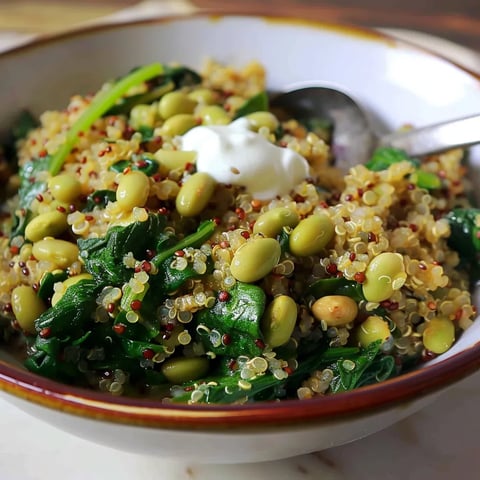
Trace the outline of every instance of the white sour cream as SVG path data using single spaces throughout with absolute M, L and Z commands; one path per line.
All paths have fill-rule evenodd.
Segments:
M 271 143 L 261 135 L 251 130 L 250 122 L 245 118 L 241 118 L 228 125 L 204 126 L 198 126 L 188 131 L 181 139 L 182 151 L 196 151 L 196 171 L 208 173 L 220 183 L 242 186 L 255 198 L 261 200 L 269 200 L 274 198 L 278 195 L 288 194 L 295 186 L 309 176 L 309 166 L 307 161 L 298 153 L 288 148 L 279 147 Z

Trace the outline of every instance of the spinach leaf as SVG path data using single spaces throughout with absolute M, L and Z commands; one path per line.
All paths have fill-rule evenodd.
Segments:
M 156 291 L 161 291 L 167 293 L 171 293 L 177 290 L 189 279 L 196 278 L 200 276 L 194 268 L 192 264 L 189 263 L 187 267 L 182 270 L 179 270 L 171 267 L 172 260 L 168 257 L 158 268 L 158 272 L 154 279 L 156 288 Z M 210 274 L 213 270 L 213 262 L 209 256 L 207 259 L 207 269 L 205 274 Z
M 84 334 L 87 326 L 93 321 L 92 316 L 95 310 L 96 304 L 95 300 L 101 287 L 94 280 L 83 280 L 68 287 L 62 297 L 54 306 L 43 312 L 35 322 L 35 327 L 38 333 L 48 328 L 48 337 L 71 338 L 75 338 Z
M 22 110 L 15 121 L 14 121 L 11 133 L 14 140 L 15 141 L 26 138 L 26 137 L 30 131 L 39 126 L 38 120 L 27 110 Z
M 3 145 L 0 144 L 0 164 L 6 163 L 8 167 L 7 171 L 4 174 L 6 179 L 10 171 L 17 171 L 18 163 L 16 144 L 18 141 L 25 138 L 31 130 L 37 127 L 39 123 L 28 110 L 22 110 L 13 122 L 13 125 Z
M 380 147 L 375 150 L 371 158 L 365 165 L 369 170 L 376 171 L 386 170 L 392 165 L 399 162 L 404 161 L 408 161 L 412 163 L 418 168 L 420 164 L 419 164 L 418 160 L 413 159 L 407 155 L 407 153 L 402 150 L 390 147 Z
M 480 254 L 480 209 L 476 208 L 457 208 L 448 213 L 445 217 L 450 224 L 451 234 L 447 241 L 449 246 L 453 249 L 457 251 L 461 259 L 462 267 L 469 271 L 472 282 L 480 278 L 480 268 L 479 264 Z
M 38 350 L 28 357 L 25 362 L 25 366 L 28 370 L 41 376 L 61 381 L 65 383 L 80 383 L 79 378 L 79 372 L 77 367 L 74 363 L 61 361 L 56 356 L 50 355 L 41 350 Z
M 99 190 L 92 192 L 89 196 L 88 194 L 86 204 L 83 210 L 85 212 L 90 212 L 96 207 L 105 208 L 108 203 L 116 200 L 116 192 L 112 190 L 102 189 L 104 190 Z
M 37 294 L 42 300 L 46 301 L 51 298 L 54 292 L 54 284 L 57 282 L 61 282 L 67 279 L 68 275 L 66 271 L 60 270 L 55 270 L 50 272 L 46 272 L 42 277 L 40 281 L 39 288 Z
M 43 193 L 46 189 L 46 181 L 37 180 L 38 173 L 44 171 L 48 171 L 50 162 L 50 158 L 47 154 L 47 156 L 27 162 L 23 165 L 19 172 L 20 179 L 19 196 L 19 208 L 29 209 L 31 203 L 37 195 Z
M 144 173 L 148 176 L 151 176 L 158 172 L 159 168 L 159 164 L 157 160 L 154 159 L 152 154 L 144 153 L 140 155 L 133 154 L 131 160 L 121 160 L 112 165 L 109 169 L 118 172 L 123 172 L 127 168 L 134 170 L 140 171 Z
M 38 195 L 43 193 L 47 187 L 46 181 L 36 179 L 40 172 L 48 170 L 50 159 L 49 155 L 25 163 L 19 171 L 20 182 L 19 193 L 19 212 L 15 216 L 10 236 L 10 240 L 18 236 L 23 236 L 25 232 L 25 228 L 33 217 L 30 208 L 30 204 Z
M 257 400 L 272 400 L 295 394 L 296 390 L 312 371 L 330 366 L 331 362 L 341 358 L 346 358 L 359 353 L 359 349 L 354 347 L 339 347 L 317 351 L 308 358 L 300 362 L 297 369 L 285 379 L 279 379 L 269 372 L 248 380 L 248 389 L 244 389 L 240 386 L 241 372 L 236 370 L 226 374 L 216 375 L 207 378 L 203 381 L 206 385 L 204 397 L 199 402 L 212 404 L 225 403 L 231 403 L 242 400 L 252 401 Z M 195 382 L 198 386 L 199 381 L 185 383 L 186 392 L 172 398 L 175 403 L 187 402 L 191 399 L 189 391 Z
M 403 161 L 408 161 L 414 165 L 417 169 L 410 176 L 410 181 L 419 187 L 429 190 L 434 190 L 442 187 L 442 183 L 441 179 L 437 174 L 423 170 L 421 170 L 419 161 L 409 156 L 402 150 L 390 147 L 381 147 L 376 149 L 371 158 L 364 166 L 373 171 L 379 171 L 387 169 L 394 164 Z
M 377 377 L 383 380 L 390 377 L 393 373 L 395 365 L 393 357 L 389 360 L 381 360 L 380 351 L 381 341 L 377 341 L 372 343 L 353 357 L 338 360 L 329 367 L 333 370 L 335 376 L 331 383 L 331 388 L 333 393 L 351 390 L 371 382 Z
M 267 93 L 263 91 L 259 93 L 246 100 L 244 104 L 239 107 L 235 114 L 234 119 L 242 117 L 258 111 L 269 111 L 269 99 Z
M 104 238 L 79 239 L 78 244 L 81 257 L 85 264 L 85 268 L 94 278 L 97 283 L 119 285 L 128 281 L 132 274 L 132 269 L 126 267 L 123 262 L 124 256 L 130 251 L 136 259 L 145 259 L 146 252 L 161 234 L 165 226 L 165 216 L 149 214 L 148 219 L 142 222 L 137 221 L 126 226 L 118 226 L 110 228 Z
M 264 292 L 259 286 L 239 282 L 228 292 L 230 297 L 226 302 L 218 300 L 212 308 L 199 311 L 195 317 L 199 339 L 204 345 L 206 349 L 220 355 L 238 356 L 243 354 L 252 356 L 259 355 L 262 350 L 257 344 L 256 340 L 261 339 L 260 322 L 265 309 L 266 297 Z M 230 339 L 225 342 L 225 338 Z

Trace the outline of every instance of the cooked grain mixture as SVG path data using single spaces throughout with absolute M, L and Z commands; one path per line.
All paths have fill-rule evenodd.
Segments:
M 469 287 L 476 274 L 479 215 L 468 203 L 462 151 L 457 150 L 419 160 L 393 149 L 379 149 L 367 165 L 356 165 L 344 176 L 332 166 L 327 130 L 309 131 L 298 119 L 278 117 L 268 110 L 264 67 L 254 62 L 240 69 L 209 62 L 202 75 L 182 66 L 147 65 L 116 81 L 105 84 L 97 95 L 74 95 L 65 110 L 43 112 L 37 126 L 24 114 L 23 129 L 16 128 L 15 155 L 20 170 L 9 178 L 5 190 L 15 193 L 5 200 L 2 220 L 0 293 L 1 331 L 5 340 L 24 338 L 26 368 L 51 378 L 112 393 L 157 396 L 171 401 L 195 403 L 230 403 L 298 397 L 302 399 L 348 390 L 384 380 L 447 351 L 475 317 Z

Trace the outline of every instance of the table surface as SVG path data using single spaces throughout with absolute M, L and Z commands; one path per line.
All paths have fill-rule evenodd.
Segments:
M 480 0 L 376 0 L 337 0 L 236 0 L 156 0 L 157 4 L 167 3 L 188 4 L 200 8 L 214 9 L 229 12 L 250 12 L 305 16 L 312 19 L 370 26 L 380 26 L 393 28 L 412 29 L 444 37 L 450 40 L 480 51 Z M 65 28 L 81 21 L 112 13 L 121 8 L 131 7 L 141 2 L 133 0 L 82 0 L 81 2 L 73 0 L 1 0 L 0 5 L 0 29 L 12 29 L 28 32 L 48 32 Z
M 230 466 L 194 465 L 189 462 L 172 463 L 163 459 L 118 452 L 106 447 L 99 446 L 56 429 L 24 413 L 15 406 L 15 398 L 0 396 L 0 480 L 85 480 L 148 480 L 168 478 L 174 480 L 249 480 L 253 478 L 268 480 L 367 480 L 375 479 L 394 480 L 450 480 L 456 477 L 466 480 L 479 479 L 480 459 L 478 443 L 480 391 L 480 372 L 443 394 L 435 403 L 407 419 L 385 430 L 353 443 L 318 453 L 275 462 Z M 362 8 L 356 6 L 356 0 L 333 0 L 326 2 L 303 0 L 278 1 L 272 0 L 244 0 L 237 3 L 218 0 L 160 0 L 140 3 L 126 0 L 86 0 L 75 2 L 67 0 L 39 2 L 32 0 L 0 0 L 0 50 L 6 46 L 2 39 L 12 43 L 22 38 L 19 34 L 35 34 L 67 29 L 76 24 L 107 16 L 122 19 L 153 14 L 188 13 L 200 7 L 213 8 L 220 6 L 226 11 L 273 11 L 284 16 L 292 11 L 315 19 L 397 28 L 394 33 L 447 55 L 480 73 L 480 0 L 459 0 L 451 6 L 452 0 L 410 1 L 389 0 L 386 8 L 386 0 L 362 0 Z M 452 41 L 477 50 L 466 49 Z M 432 37 L 424 33 L 434 34 L 443 38 Z

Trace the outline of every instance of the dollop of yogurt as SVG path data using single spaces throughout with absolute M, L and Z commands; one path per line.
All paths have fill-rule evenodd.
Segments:
M 253 131 L 249 119 L 241 117 L 228 125 L 201 126 L 195 127 L 184 134 L 181 140 L 181 147 L 183 151 L 196 151 L 196 165 L 197 171 L 207 173 L 220 183 L 242 186 L 255 198 L 261 200 L 269 200 L 288 193 L 299 183 L 309 176 L 309 165 L 305 158 L 291 149 L 274 145 L 263 136 Z

